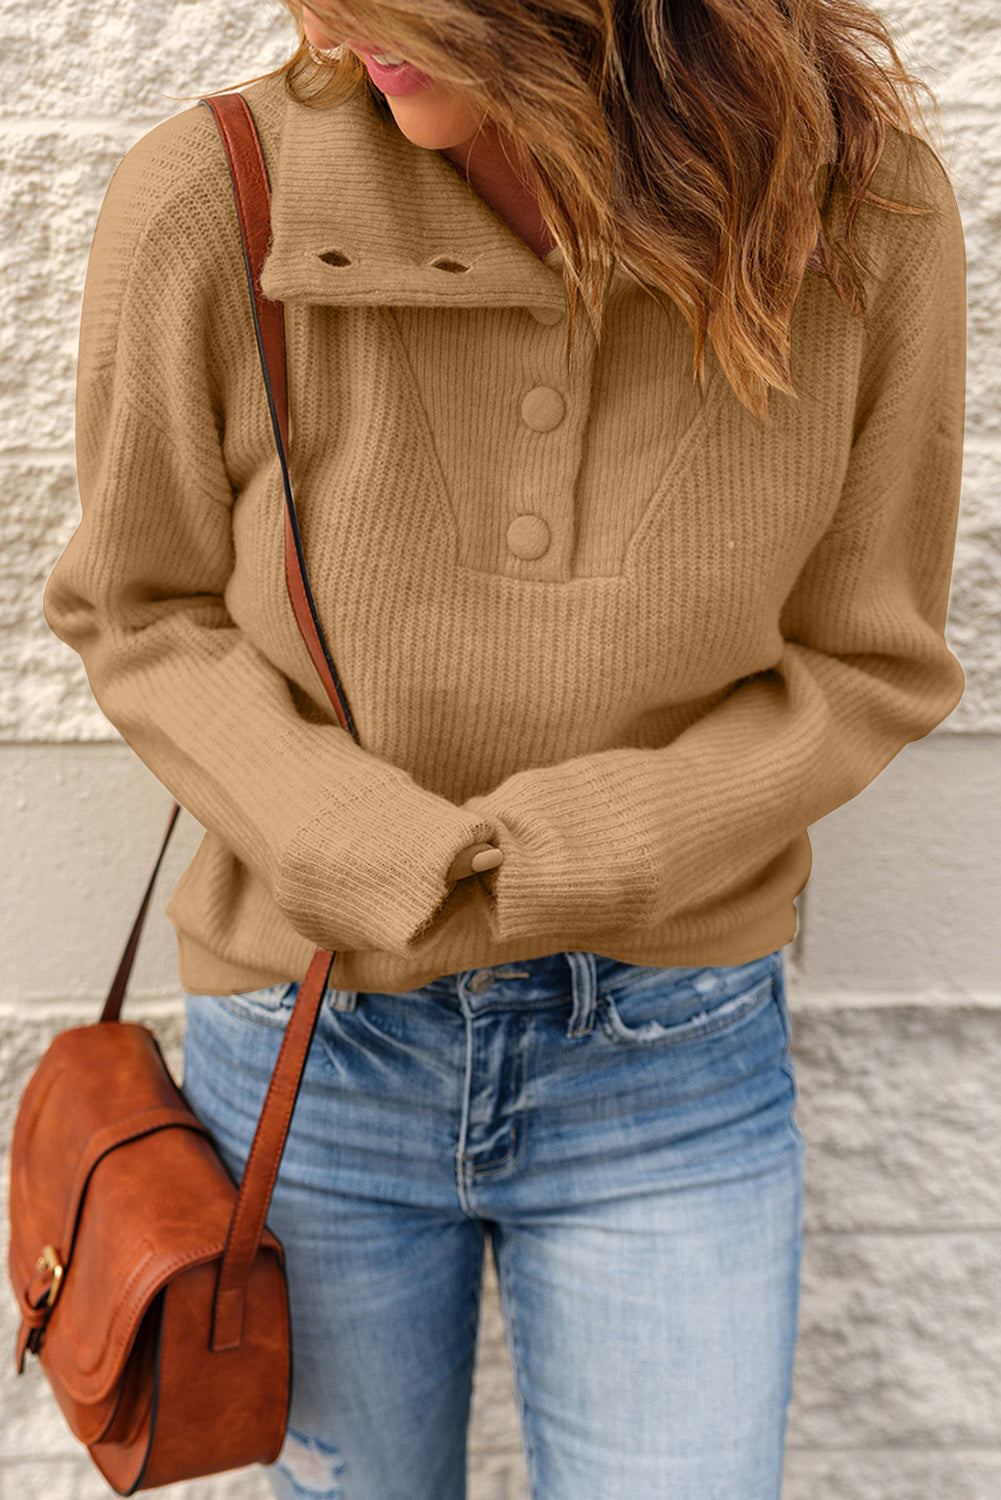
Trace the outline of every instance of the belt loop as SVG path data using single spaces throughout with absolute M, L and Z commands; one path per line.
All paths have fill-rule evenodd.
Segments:
M 588 951 L 569 951 L 564 954 L 571 968 L 573 1005 L 566 1033 L 569 1038 L 588 1034 L 594 1028 L 597 1006 L 597 973 L 595 955 Z
M 350 1012 L 356 1009 L 358 996 L 358 992 L 327 988 L 326 998 L 333 1009 L 344 1012 Z

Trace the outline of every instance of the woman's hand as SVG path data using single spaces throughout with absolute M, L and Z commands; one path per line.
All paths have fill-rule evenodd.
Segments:
M 489 843 L 477 843 L 468 846 L 459 852 L 453 861 L 446 878 L 450 883 L 472 874 L 495 868 L 503 862 L 503 852 Z

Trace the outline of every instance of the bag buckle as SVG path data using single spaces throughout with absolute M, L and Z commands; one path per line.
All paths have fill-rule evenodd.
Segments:
M 55 1304 L 61 1288 L 64 1268 L 60 1262 L 55 1247 L 50 1244 L 45 1246 L 36 1263 L 36 1273 L 40 1275 L 48 1271 L 51 1275 L 51 1283 L 45 1301 L 45 1305 L 50 1308 Z

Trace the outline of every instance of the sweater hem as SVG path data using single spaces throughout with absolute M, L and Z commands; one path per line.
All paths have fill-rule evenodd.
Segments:
M 797 930 L 797 911 L 791 899 L 783 899 L 767 911 L 724 931 L 706 932 L 706 921 L 700 934 L 690 930 L 623 936 L 591 949 L 597 956 L 645 967 L 712 967 L 741 964 L 760 959 L 792 942 Z M 345 950 L 336 955 L 330 975 L 330 990 L 377 993 L 410 993 L 446 975 L 534 959 L 567 950 L 556 935 L 530 942 L 486 942 L 475 950 L 457 951 L 446 969 L 382 952 Z M 303 979 L 313 950 L 308 950 L 301 965 L 275 972 L 234 965 L 199 946 L 187 943 L 182 935 L 179 940 L 180 981 L 188 993 L 230 994 Z

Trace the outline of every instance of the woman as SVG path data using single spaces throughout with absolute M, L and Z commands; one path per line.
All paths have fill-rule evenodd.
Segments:
M 97 225 L 84 296 L 76 418 L 82 520 L 45 593 L 49 624 L 83 656 L 98 702 L 128 742 L 207 832 L 170 902 L 187 1002 L 185 1091 L 239 1175 L 288 1016 L 315 945 L 337 954 L 269 1216 L 290 1267 L 295 1373 L 289 1437 L 271 1476 L 276 1495 L 357 1500 L 456 1500 L 465 1494 L 464 1459 L 482 1258 L 488 1234 L 499 1281 L 534 1500 L 771 1500 L 779 1495 L 800 1286 L 802 1166 L 782 960 L 811 863 L 808 826 L 864 789 L 901 748 L 942 721 L 961 698 L 964 675 L 943 639 L 960 487 L 965 356 L 963 231 L 947 174 L 913 127 L 906 75 L 880 22 L 851 0 L 713 0 L 615 11 L 596 0 L 429 0 L 419 8 L 376 0 L 298 11 L 300 46 L 288 65 L 245 86 L 272 178 L 272 240 L 261 284 L 286 310 L 293 482 L 313 591 L 360 738 L 343 731 L 317 682 L 284 593 L 282 500 L 227 169 L 210 110 L 193 106 L 145 135 L 118 166 Z

